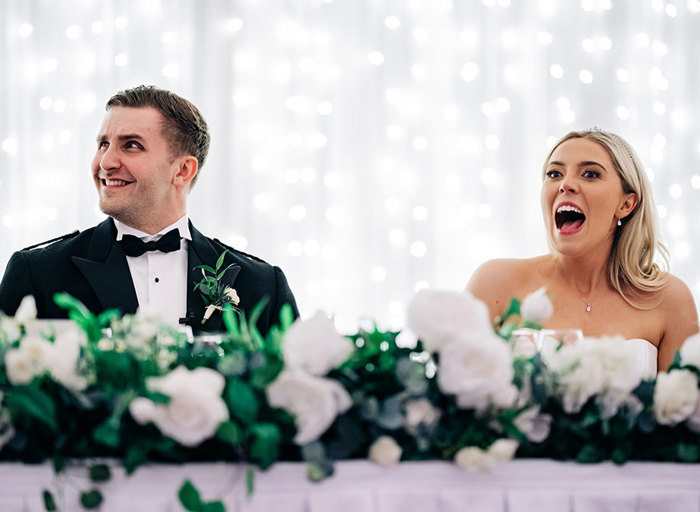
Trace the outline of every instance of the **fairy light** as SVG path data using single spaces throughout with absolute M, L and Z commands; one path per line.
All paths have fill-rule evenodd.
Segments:
M 263 5 L 216 6 L 185 24 L 159 0 L 145 0 L 141 11 L 111 17 L 83 2 L 51 22 L 58 29 L 46 32 L 46 13 L 8 8 L 4 35 L 9 55 L 23 56 L 6 61 L 5 129 L 0 128 L 0 225 L 0 260 L 6 262 L 12 250 L 106 218 L 85 196 L 92 184 L 80 182 L 90 161 L 106 98 L 132 82 L 155 83 L 183 94 L 202 108 L 212 131 L 212 151 L 192 200 L 191 216 L 217 236 L 285 268 L 304 313 L 326 305 L 338 315 L 339 325 L 357 325 L 351 317 L 369 313 L 378 319 L 401 320 L 406 300 L 419 286 L 452 286 L 488 257 L 517 257 L 524 246 L 547 248 L 541 232 L 538 195 L 541 159 L 566 130 L 597 126 L 615 131 L 633 141 L 653 183 L 664 237 L 672 251 L 674 272 L 700 288 L 700 272 L 694 268 L 700 246 L 690 220 L 698 216 L 700 129 L 692 116 L 699 102 L 692 93 L 698 70 L 673 65 L 700 37 L 692 31 L 700 0 L 648 0 L 644 17 L 631 27 L 619 22 L 623 13 L 608 0 L 583 0 L 571 3 L 536 0 L 532 16 L 517 20 L 513 0 L 487 0 L 464 4 L 448 0 L 436 1 L 428 18 L 421 2 L 408 2 L 398 10 L 370 11 L 367 5 L 320 0 L 301 12 L 265 10 Z M 194 57 L 180 47 L 211 31 L 211 51 Z M 371 30 L 346 23 L 360 15 L 371 22 Z M 496 32 L 474 22 L 485 15 L 492 17 Z M 373 284 L 372 297 L 358 302 L 367 284 Z M 46 162 L 61 162 L 62 171 L 44 169 Z M 211 212 L 210 204 L 222 205 L 225 214 Z M 567 22 L 573 15 L 582 22 L 576 27 Z M 144 54 L 142 48 L 160 48 Z

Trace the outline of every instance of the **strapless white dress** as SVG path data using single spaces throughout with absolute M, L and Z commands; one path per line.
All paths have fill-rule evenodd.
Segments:
M 653 379 L 657 373 L 657 369 L 658 349 L 651 343 L 643 339 L 631 339 L 626 342 L 635 344 L 635 355 L 636 353 L 638 367 L 646 370 L 646 376 Z

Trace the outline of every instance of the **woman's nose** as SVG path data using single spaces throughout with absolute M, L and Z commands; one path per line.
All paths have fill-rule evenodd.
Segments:
M 562 181 L 560 187 L 560 193 L 569 192 L 576 192 L 577 190 L 577 186 L 576 181 L 568 177 L 563 180 Z

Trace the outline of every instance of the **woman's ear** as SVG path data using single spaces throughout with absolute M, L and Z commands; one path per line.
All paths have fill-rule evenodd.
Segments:
M 632 193 L 628 193 L 625 197 L 622 203 L 618 208 L 618 218 L 622 219 L 626 217 L 633 212 L 639 202 L 638 194 Z

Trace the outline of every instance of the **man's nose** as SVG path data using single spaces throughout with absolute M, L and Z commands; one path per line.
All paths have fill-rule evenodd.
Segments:
M 116 151 L 111 148 L 109 145 L 102 155 L 100 159 L 100 168 L 105 171 L 109 171 L 115 169 L 119 167 L 119 160 Z

